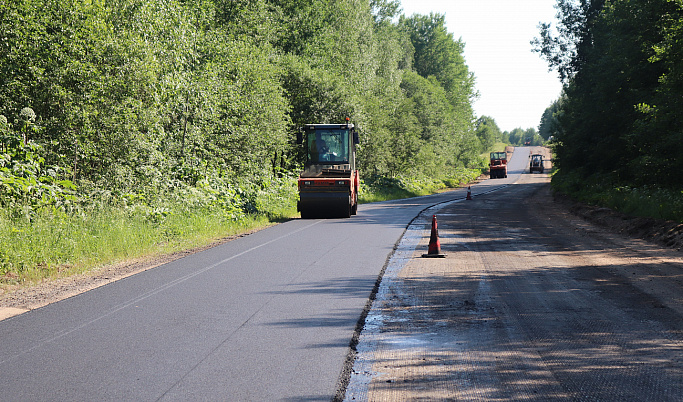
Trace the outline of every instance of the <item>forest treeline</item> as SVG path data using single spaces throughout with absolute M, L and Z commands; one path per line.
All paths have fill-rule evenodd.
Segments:
M 548 140 L 551 133 L 547 132 L 543 133 L 539 133 L 535 128 L 521 129 L 523 128 L 516 128 L 511 131 L 505 131 L 501 132 L 494 119 L 489 116 L 482 116 L 476 120 L 476 129 L 478 138 L 483 141 L 486 150 L 492 149 L 495 141 L 499 141 L 505 144 L 509 144 L 515 146 L 522 146 L 526 145 L 537 146 L 544 145 Z
M 683 0 L 557 0 L 557 25 L 545 24 L 540 25 L 540 36 L 533 41 L 534 47 L 558 73 L 564 84 L 563 94 L 543 115 L 539 131 L 555 138 L 555 164 L 560 170 L 553 180 L 557 187 L 592 201 L 603 202 L 627 209 L 637 209 L 639 205 L 648 205 L 652 216 L 683 219 L 683 179 L 681 167 L 683 163 L 683 27 Z M 631 206 L 623 205 L 625 198 L 631 198 Z
M 266 186 L 273 178 L 297 171 L 303 158 L 295 141 L 297 128 L 306 123 L 342 122 L 346 116 L 362 130 L 358 164 L 365 177 L 449 177 L 459 170 L 482 167 L 479 155 L 496 142 L 501 131 L 480 128 L 471 107 L 476 95 L 474 76 L 463 58 L 463 43 L 446 30 L 443 14 L 401 16 L 399 0 L 1 0 L 0 19 L 0 202 L 4 207 L 60 208 L 85 195 L 148 199 L 170 193 L 207 191 L 217 197 L 238 198 L 246 183 Z

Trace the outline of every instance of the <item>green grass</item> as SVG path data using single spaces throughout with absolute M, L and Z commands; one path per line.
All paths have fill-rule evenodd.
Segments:
M 646 217 L 683 223 L 683 191 L 661 188 L 654 186 L 628 186 L 615 183 L 607 177 L 597 177 L 583 178 L 576 174 L 566 174 L 560 171 L 553 175 L 552 183 L 554 190 L 567 195 L 576 200 L 593 205 L 607 207 L 631 216 Z
M 400 188 L 381 188 L 383 189 L 372 190 L 368 190 L 362 191 L 359 195 L 358 203 L 361 204 L 407 198 L 418 196 L 420 194 L 416 194 L 404 189 Z
M 246 232 L 297 216 L 296 207 L 296 179 L 291 177 L 266 181 L 238 191 L 230 187 L 211 185 L 178 189 L 167 196 L 154 198 L 125 195 L 114 197 L 108 195 L 90 200 L 87 204 L 69 213 L 55 209 L 33 210 L 29 208 L 0 209 L 0 286 L 37 283 L 43 280 L 87 272 L 100 266 L 205 246 L 225 237 Z
M 363 180 L 359 194 L 359 203 L 366 203 L 400 199 L 433 194 L 448 189 L 457 188 L 476 179 L 481 173 L 481 169 L 463 169 L 454 170 L 446 177 L 436 179 L 434 178 L 416 178 L 398 177 L 394 178 L 378 177 L 370 177 Z
M 500 142 L 496 142 L 493 147 L 493 148 L 490 152 L 500 152 L 505 151 L 506 147 L 510 144 Z M 489 152 L 483 154 L 484 157 L 488 159 L 489 157 Z
M 82 273 L 99 266 L 138 258 L 164 254 L 206 245 L 224 237 L 262 227 L 296 214 L 296 211 L 282 212 L 275 217 L 264 214 L 249 214 L 239 219 L 232 219 L 220 210 L 201 209 L 188 213 L 182 205 L 176 208 L 167 208 L 162 217 L 147 214 L 131 212 L 120 208 L 112 208 L 71 216 L 64 215 L 40 214 L 30 219 L 9 219 L 5 216 L 0 217 L 0 283 L 10 284 L 23 283 L 34 283 L 43 279 Z
M 88 272 L 98 267 L 125 261 L 156 256 L 208 245 L 222 238 L 260 228 L 298 216 L 296 209 L 296 179 L 291 177 L 274 184 L 269 182 L 251 190 L 250 201 L 239 208 L 227 201 L 227 196 L 214 188 L 201 192 L 193 190 L 176 194 L 174 198 L 151 201 L 127 196 L 128 202 L 109 199 L 92 201 L 88 206 L 71 213 L 48 210 L 19 215 L 16 210 L 0 209 L 0 290 L 8 286 L 33 284 L 45 280 Z M 359 194 L 359 202 L 366 203 L 431 194 L 449 188 L 454 188 L 473 180 L 480 174 L 480 170 L 462 169 L 443 179 L 421 178 L 366 178 Z
M 4 282 L 36 282 L 45 278 L 81 273 L 100 265 L 195 247 L 204 244 L 222 236 L 240 232 L 252 225 L 264 225 L 264 218 L 234 221 L 223 219 L 220 215 L 206 211 L 198 211 L 194 214 L 178 213 L 169 210 L 163 219 L 150 219 L 149 215 L 135 214 L 116 207 L 91 213 L 72 216 L 63 215 L 40 214 L 28 219 L 16 219 L 0 218 L 0 251 L 0 274 L 4 275 Z

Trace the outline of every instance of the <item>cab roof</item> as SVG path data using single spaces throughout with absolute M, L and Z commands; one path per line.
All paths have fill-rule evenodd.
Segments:
M 351 123 L 345 123 L 343 124 L 307 124 L 303 127 L 305 131 L 312 131 L 318 129 L 353 129 L 354 127 L 355 126 Z

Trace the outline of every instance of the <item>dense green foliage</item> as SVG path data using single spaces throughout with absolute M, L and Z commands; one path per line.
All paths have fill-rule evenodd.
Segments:
M 516 128 L 510 132 L 504 131 L 502 137 L 505 141 L 512 145 L 519 146 L 527 145 L 528 146 L 539 146 L 544 144 L 546 139 L 545 139 L 537 132 L 535 128 L 524 129 L 520 128 Z
M 476 169 L 470 169 L 460 168 L 447 177 L 434 178 L 424 177 L 418 178 L 402 176 L 396 177 L 376 176 L 372 176 L 362 179 L 359 196 L 359 202 L 364 203 L 382 201 L 428 195 L 435 193 L 441 190 L 458 187 L 471 182 L 479 177 L 481 171 Z
M 442 15 L 397 17 L 398 2 L 383 0 L 328 1 L 212 0 L 126 0 L 74 2 L 70 0 L 3 0 L 0 29 L 3 33 L 0 56 L 0 112 L 8 121 L 6 134 L 22 135 L 24 144 L 40 144 L 40 159 L 56 170 L 59 180 L 69 180 L 80 188 L 157 194 L 209 178 L 262 177 L 296 168 L 302 157 L 293 143 L 297 127 L 308 122 L 338 122 L 348 115 L 364 132 L 359 158 L 362 171 L 379 175 L 430 175 L 473 164 L 482 147 L 475 134 L 471 101 L 475 95 L 474 80 L 463 59 L 463 44 L 446 31 Z M 29 106 L 34 113 L 31 133 L 23 127 L 20 111 Z
M 382 178 L 402 183 L 420 183 L 428 178 L 434 188 L 468 177 L 483 165 L 479 157 L 500 134 L 479 129 L 470 104 L 476 95 L 473 76 L 465 63 L 462 42 L 446 31 L 442 14 L 399 16 L 400 4 L 395 0 L 85 0 L 0 0 L 0 248 L 18 252 L 0 257 L 0 274 L 18 260 L 40 265 L 41 257 L 29 257 L 14 246 L 20 233 L 51 219 L 88 230 L 77 218 L 123 216 L 157 225 L 178 217 L 202 214 L 232 223 L 254 213 L 276 218 L 290 215 L 297 199 L 294 178 L 303 158 L 296 142 L 297 128 L 306 123 L 338 123 L 348 116 L 362 131 L 358 166 L 369 183 L 382 183 Z M 159 243 L 176 240 L 178 230 L 162 228 Z M 56 265 L 73 260 L 67 253 L 42 262 Z
M 550 107 L 546 108 L 541 118 L 539 126 L 539 134 L 543 139 L 547 141 L 556 139 L 553 137 L 560 129 L 559 117 L 562 113 L 562 97 L 552 103 Z
M 565 84 L 563 96 L 547 110 L 541 126 L 543 135 L 553 135 L 555 143 L 556 163 L 560 170 L 553 181 L 565 181 L 560 187 L 582 189 L 600 187 L 611 190 L 629 188 L 667 191 L 680 199 L 681 193 L 683 154 L 680 149 L 683 142 L 683 19 L 683 2 L 679 0 L 650 1 L 646 0 L 557 0 L 559 25 L 555 34 L 549 24 L 541 25 L 541 37 L 535 40 L 536 48 L 559 73 Z
M 518 127 L 510 132 L 507 131 L 501 132 L 494 119 L 488 116 L 481 116 L 476 123 L 476 134 L 484 150 L 491 150 L 496 142 L 503 142 L 513 146 L 538 146 L 543 145 L 548 138 L 540 135 L 535 128 L 522 129 Z

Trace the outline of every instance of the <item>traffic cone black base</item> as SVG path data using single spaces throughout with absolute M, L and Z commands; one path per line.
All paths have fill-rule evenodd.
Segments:
M 446 256 L 446 254 L 440 253 L 438 254 L 422 254 L 422 257 L 425 258 L 445 258 Z
M 440 241 L 439 241 L 436 215 L 433 215 L 431 231 L 430 240 L 427 254 L 422 254 L 422 257 L 429 258 L 443 258 L 447 255 L 441 253 Z

